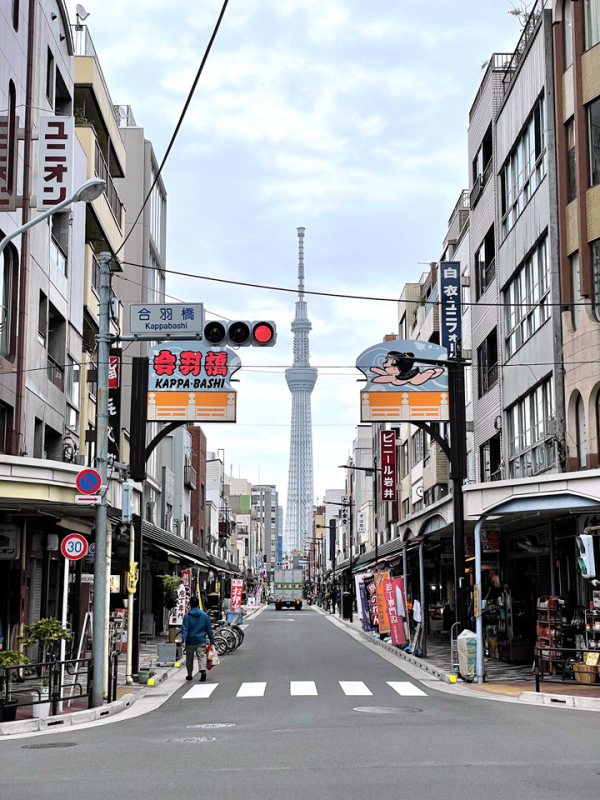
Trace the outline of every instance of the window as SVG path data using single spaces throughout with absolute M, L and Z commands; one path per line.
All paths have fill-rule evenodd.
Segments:
M 81 366 L 69 355 L 67 355 L 66 382 L 67 416 L 66 425 L 73 430 L 78 430 L 79 422 L 80 393 L 81 377 Z
M 479 385 L 479 397 L 481 397 L 494 386 L 498 378 L 497 339 L 497 331 L 495 327 L 478 349 Z
M 423 460 L 424 454 L 424 434 L 423 430 L 419 429 L 412 437 L 412 453 L 413 457 L 412 462 L 413 466 L 417 464 Z
M 545 111 L 545 101 L 542 96 L 536 104 L 500 174 L 501 182 L 501 202 L 503 235 L 506 236 L 513 226 L 546 174 Z
M 590 153 L 590 184 L 593 186 L 600 184 L 600 97 L 588 105 L 588 126 Z
M 158 181 L 152 190 L 150 198 L 150 233 L 157 250 L 159 254 L 163 255 L 163 227 L 166 202 L 159 182 Z M 153 165 L 151 172 L 151 185 L 153 185 L 156 178 L 156 173 Z
M 577 464 L 580 469 L 585 469 L 587 465 L 587 437 L 586 430 L 585 411 L 582 396 L 578 394 L 575 408 L 576 422 L 576 436 L 577 458 Z
M 598 320 L 600 320 L 600 238 L 591 243 L 592 270 L 593 282 L 593 306 L 595 315 Z
M 409 444 L 407 440 L 401 444 L 400 452 L 401 462 L 401 478 L 405 478 L 409 473 Z
M 495 276 L 495 236 L 494 225 L 491 226 L 475 255 L 475 271 L 476 277 L 477 299 L 481 299 L 480 298 L 491 284 Z
M 500 436 L 498 435 L 493 437 L 480 447 L 480 477 L 482 482 L 498 481 L 502 479 L 501 455 L 501 443 Z
M 554 405 L 551 381 L 547 380 L 507 410 L 509 470 L 510 478 L 519 478 L 537 474 L 551 468 L 555 463 L 555 453 L 553 427 Z
M 46 94 L 48 102 L 53 109 L 54 106 L 55 76 L 55 62 L 53 54 L 50 48 L 48 48 L 47 55 L 46 85 Z
M 493 164 L 493 141 L 492 126 L 490 124 L 472 163 L 472 179 L 473 187 L 471 193 L 471 208 L 476 204 L 484 188 L 492 174 Z
M 13 322 L 12 318 L 13 300 L 13 294 L 16 289 L 16 268 L 17 250 L 10 244 L 3 252 L 3 261 L 0 267 L 0 355 L 6 358 L 11 356 L 13 349 Z M 0 231 L 0 237 L 4 236 Z
M 44 455 L 43 450 L 43 442 L 44 428 L 43 423 L 37 416 L 34 420 L 34 458 L 43 458 Z
M 47 338 L 48 318 L 48 302 L 47 297 L 41 290 L 39 296 L 38 321 L 38 341 L 45 347 Z
M 563 17 L 564 33 L 565 63 L 565 69 L 569 69 L 573 63 L 573 36 L 572 13 L 572 4 L 571 0 L 565 0 L 564 5 L 564 13 Z
M 472 367 L 467 365 L 464 369 L 465 390 L 465 405 L 469 405 L 472 401 Z
M 600 0 L 584 0 L 585 32 L 585 46 L 588 50 L 600 42 Z
M 576 199 L 577 193 L 576 164 L 575 131 L 575 124 L 572 118 L 567 124 L 566 130 L 568 162 L 567 161 L 568 181 L 568 196 L 567 198 L 569 203 Z
M 463 279 L 461 283 L 461 293 L 462 313 L 463 315 L 470 310 L 471 294 L 470 285 L 466 285 L 465 281 L 465 277 L 463 274 Z
M 547 252 L 547 237 L 536 248 L 510 281 L 504 293 L 506 325 L 506 347 L 507 357 L 511 357 L 540 327 L 549 317 L 549 309 L 548 305 L 550 288 Z
M 55 74 L 55 110 L 58 115 L 71 116 L 72 112 L 72 99 L 65 82 L 59 69 L 56 67 Z
M 406 517 L 406 516 L 410 515 L 410 500 L 411 499 L 407 498 L 402 501 L 402 517 Z
M 51 218 L 50 257 L 50 263 L 51 269 L 66 277 L 67 275 L 69 230 L 69 212 L 55 214 Z
M 10 410 L 8 406 L 0 402 L 0 454 L 7 454 L 7 442 L 9 425 L 10 415 Z
M 12 23 L 14 30 L 18 32 L 19 26 L 19 14 L 20 10 L 19 6 L 20 6 L 19 0 L 12 0 Z
M 17 149 L 16 145 L 18 133 L 17 127 L 16 106 L 16 88 L 13 81 L 9 79 L 8 96 L 8 138 L 6 143 L 7 147 L 6 153 L 7 157 L 7 169 L 5 177 L 5 193 L 10 198 L 16 192 L 15 181 L 15 176 Z
M 47 370 L 48 378 L 59 390 L 64 391 L 64 382 L 66 338 L 66 321 L 51 303 L 48 306 L 48 325 L 47 348 Z
M 579 323 L 580 313 L 580 304 L 582 300 L 580 289 L 580 279 L 579 256 L 579 251 L 570 256 L 572 291 L 572 300 L 573 302 L 571 315 L 573 328 L 576 329 Z

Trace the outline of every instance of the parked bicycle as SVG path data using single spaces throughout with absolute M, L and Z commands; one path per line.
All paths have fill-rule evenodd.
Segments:
M 218 655 L 221 656 L 235 651 L 242 643 L 244 639 L 244 633 L 241 627 L 235 623 L 229 623 L 226 619 L 222 618 L 221 619 L 212 621 L 212 624 L 215 636 L 215 643 L 214 645 Z

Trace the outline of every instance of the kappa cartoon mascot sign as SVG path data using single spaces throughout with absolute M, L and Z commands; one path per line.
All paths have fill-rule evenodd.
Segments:
M 448 381 L 447 369 L 442 365 L 427 363 L 427 361 L 447 361 L 447 349 L 441 346 L 425 342 L 398 339 L 380 343 L 364 351 L 357 359 L 356 366 L 367 377 L 367 386 L 361 390 L 361 422 L 423 421 L 449 421 Z

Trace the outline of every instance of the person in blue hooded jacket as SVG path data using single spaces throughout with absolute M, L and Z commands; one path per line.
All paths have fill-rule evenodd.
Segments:
M 186 655 L 187 680 L 191 682 L 194 663 L 194 656 L 196 656 L 200 673 L 200 682 L 204 682 L 206 678 L 206 666 L 207 658 L 206 651 L 207 639 L 214 645 L 214 635 L 208 615 L 199 608 L 199 601 L 196 596 L 190 599 L 190 610 L 183 618 L 182 641 L 185 647 Z

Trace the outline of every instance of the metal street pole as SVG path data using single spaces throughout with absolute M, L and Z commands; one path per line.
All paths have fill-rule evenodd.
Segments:
M 107 663 L 105 656 L 105 629 L 106 617 L 105 596 L 108 579 L 107 572 L 107 502 L 108 468 L 108 424 L 110 325 L 110 266 L 111 254 L 103 251 L 99 257 L 100 282 L 99 293 L 99 332 L 97 337 L 98 349 L 97 414 L 96 463 L 101 480 L 103 494 L 101 502 L 96 508 L 95 525 L 95 554 L 92 651 L 94 663 L 94 673 L 91 706 L 102 706 Z

